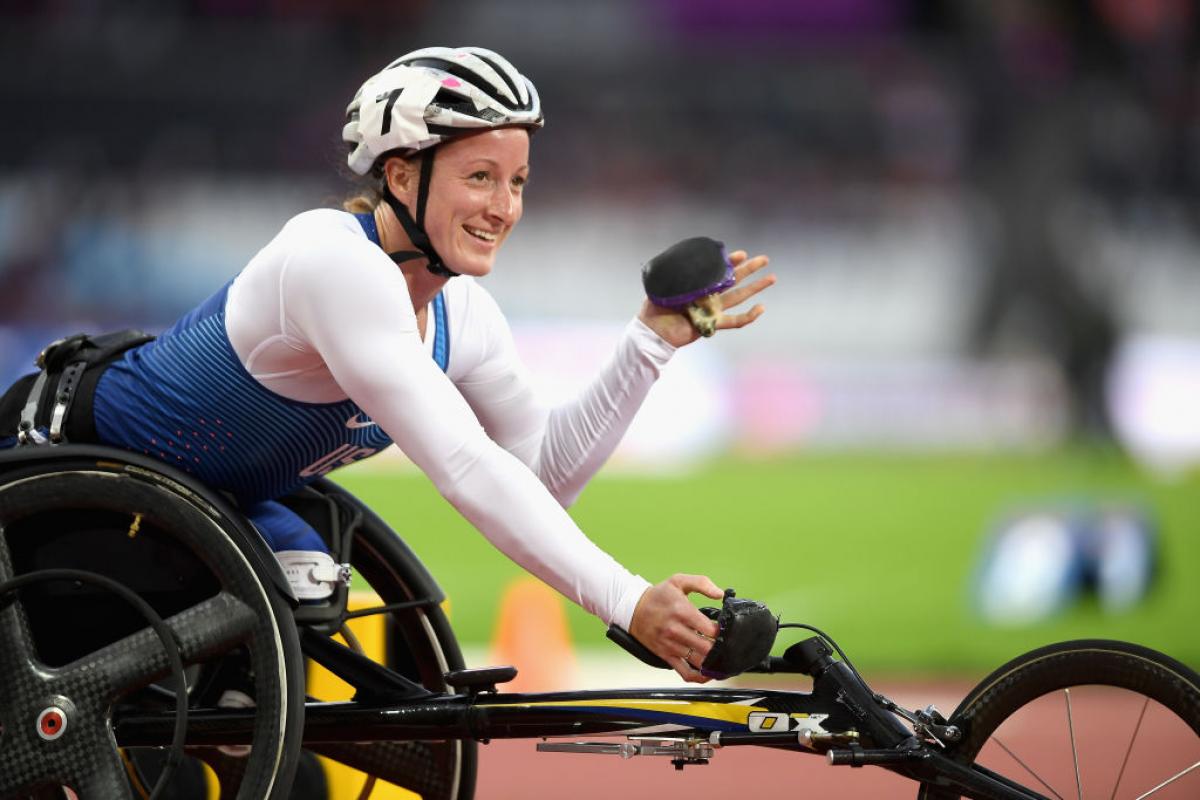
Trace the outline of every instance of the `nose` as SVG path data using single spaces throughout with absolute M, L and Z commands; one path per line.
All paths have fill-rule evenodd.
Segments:
M 514 224 L 519 214 L 520 198 L 516 191 L 510 185 L 497 185 L 490 198 L 488 209 L 488 213 L 504 224 L 509 225 Z

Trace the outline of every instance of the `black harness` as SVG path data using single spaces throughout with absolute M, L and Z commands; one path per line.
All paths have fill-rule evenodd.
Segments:
M 154 337 L 139 330 L 130 329 L 96 336 L 81 333 L 55 341 L 45 347 L 34 362 L 40 371 L 20 378 L 0 399 L 0 437 L 14 430 L 18 446 L 65 443 L 70 440 L 91 442 L 96 440 L 92 403 L 96 385 L 105 368 L 127 350 L 151 341 Z

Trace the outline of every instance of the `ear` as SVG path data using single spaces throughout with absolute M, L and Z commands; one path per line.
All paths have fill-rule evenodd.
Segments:
M 384 177 L 387 185 L 396 198 L 410 207 L 416 193 L 419 176 L 419 159 L 415 157 L 409 158 L 394 156 L 387 159 L 384 164 Z

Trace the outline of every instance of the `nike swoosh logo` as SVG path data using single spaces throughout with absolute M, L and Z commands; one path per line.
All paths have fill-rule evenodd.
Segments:
M 345 427 L 349 429 L 359 429 L 374 426 L 378 423 L 372 421 L 360 419 L 361 414 L 357 413 L 346 421 Z

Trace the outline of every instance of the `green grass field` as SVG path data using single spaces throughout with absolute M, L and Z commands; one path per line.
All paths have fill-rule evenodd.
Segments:
M 1191 572 L 1200 567 L 1200 474 L 1171 483 L 1147 474 L 1109 450 L 1069 450 L 1030 455 L 809 455 L 765 462 L 726 457 L 678 477 L 636 478 L 600 473 L 571 512 L 585 532 L 632 570 L 655 582 L 675 572 L 702 572 L 743 596 L 762 600 L 787 621 L 809 622 L 833 635 L 859 666 L 899 674 L 980 672 L 1037 645 L 1066 638 L 1097 637 L 1126 639 L 1158 648 L 1200 668 L 1200 583 Z M 1105 614 L 1087 599 L 1051 622 L 1017 630 L 984 626 L 969 605 L 969 581 L 985 535 L 1004 512 L 1040 502 L 1126 500 L 1149 509 L 1159 525 L 1162 570 L 1154 591 L 1137 609 L 1119 615 Z M 360 468 L 342 473 L 338 479 L 390 522 L 424 560 L 450 598 L 452 619 L 464 643 L 487 643 L 495 626 L 499 596 L 506 583 L 523 573 L 461 519 L 422 476 L 409 470 L 385 474 Z M 574 641 L 582 647 L 603 645 L 603 626 L 572 605 L 568 614 Z

